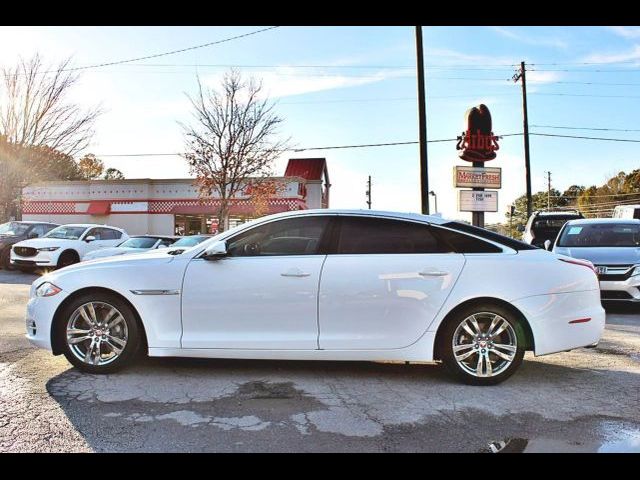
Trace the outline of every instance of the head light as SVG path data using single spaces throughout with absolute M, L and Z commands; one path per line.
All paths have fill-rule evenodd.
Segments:
M 44 248 L 39 248 L 38 251 L 47 252 L 55 251 L 59 249 L 61 247 L 46 247 Z
M 640 265 L 638 265 L 632 270 L 631 275 L 631 276 L 635 276 L 640 275 Z
M 62 291 L 60 288 L 49 282 L 45 282 L 36 288 L 35 295 L 39 297 L 48 297 L 53 296 L 57 294 Z

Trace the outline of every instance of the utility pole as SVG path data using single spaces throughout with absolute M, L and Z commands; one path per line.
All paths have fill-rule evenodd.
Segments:
M 551 196 L 551 172 L 549 171 L 547 171 L 548 191 L 548 203 L 547 210 L 550 211 L 551 209 L 551 204 L 550 200 Z
M 521 62 L 520 70 L 512 77 L 515 83 L 521 78 L 522 90 L 523 118 L 524 130 L 525 169 L 526 179 L 527 212 L 527 218 L 529 218 L 532 212 L 532 200 L 531 183 L 530 160 L 529 138 L 528 119 L 526 83 L 526 70 L 525 61 Z
M 371 203 L 372 205 L 371 196 L 371 185 L 372 185 L 371 181 L 371 177 L 369 174 L 368 178 L 366 194 L 367 198 L 368 209 L 371 209 Z
M 422 214 L 429 214 L 429 198 L 427 144 L 426 113 L 425 83 L 424 70 L 424 61 L 422 35 L 422 26 L 415 26 L 416 42 L 417 66 L 418 94 L 419 130 L 420 156 L 421 201 L 421 208 Z

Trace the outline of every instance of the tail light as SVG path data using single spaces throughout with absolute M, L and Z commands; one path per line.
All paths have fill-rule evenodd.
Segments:
M 588 268 L 598 277 L 598 274 L 595 267 L 593 263 L 587 260 L 578 259 L 570 258 L 572 259 L 566 258 L 559 258 L 559 260 L 564 262 L 581 266 Z

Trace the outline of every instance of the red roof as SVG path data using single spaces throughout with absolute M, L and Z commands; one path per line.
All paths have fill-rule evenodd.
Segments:
M 110 213 L 111 202 L 107 201 L 93 201 L 92 203 L 91 201 L 87 210 L 87 213 L 91 215 L 106 215 Z
M 304 159 L 290 159 L 284 174 L 285 177 L 294 176 L 302 177 L 307 180 L 321 180 L 326 167 L 326 158 L 306 158 Z

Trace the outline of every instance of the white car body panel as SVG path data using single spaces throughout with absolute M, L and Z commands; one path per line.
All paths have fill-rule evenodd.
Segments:
M 51 325 L 55 311 L 70 294 L 85 288 L 98 287 L 112 290 L 126 299 L 134 306 L 143 324 L 151 356 L 173 356 L 222 358 L 432 361 L 437 330 L 450 311 L 467 300 L 488 297 L 510 303 L 524 315 L 533 332 L 536 354 L 544 354 L 597 343 L 604 327 L 604 311 L 600 303 L 597 277 L 589 268 L 560 261 L 559 256 L 542 250 L 515 251 L 505 247 L 501 254 L 322 255 L 257 257 L 231 257 L 213 261 L 197 258 L 209 245 L 258 224 L 297 215 L 369 215 L 441 224 L 447 221 L 438 217 L 371 211 L 334 211 L 320 210 L 280 214 L 263 218 L 214 237 L 178 255 L 170 255 L 171 248 L 139 255 L 127 255 L 82 263 L 45 275 L 34 282 L 27 317 L 36 322 L 36 334 L 26 334 L 30 341 L 38 346 L 51 349 Z M 63 290 L 60 294 L 50 297 L 33 297 L 34 289 L 47 280 Z M 445 275 L 416 275 L 421 271 L 429 272 L 445 272 Z M 572 320 L 590 318 L 588 322 L 571 324 Z M 167 295 L 147 294 L 163 290 Z
M 405 347 L 416 341 L 435 317 L 454 287 L 465 262 L 463 254 L 405 254 L 395 255 L 371 254 L 367 255 L 328 255 L 322 273 L 319 301 L 319 345 L 321 349 L 334 350 L 347 349 L 396 349 Z
M 186 348 L 299 349 L 318 349 L 317 292 L 320 274 L 325 255 L 308 255 L 303 256 L 270 257 L 237 257 L 211 261 L 196 258 L 190 262 L 185 275 L 182 306 L 184 332 L 181 345 Z

